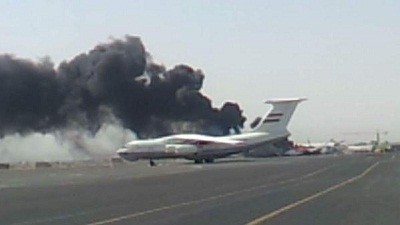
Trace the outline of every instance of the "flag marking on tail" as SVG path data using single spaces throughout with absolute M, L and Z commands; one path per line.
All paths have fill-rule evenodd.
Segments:
M 263 120 L 263 123 L 277 122 L 281 121 L 279 120 L 281 119 L 271 119 L 267 118 Z
M 280 112 L 275 112 L 277 113 L 269 113 L 265 119 L 264 118 L 263 123 L 267 123 L 278 122 L 282 119 L 281 118 L 284 114 Z
M 274 117 L 283 116 L 283 113 L 271 113 L 267 116 L 270 117 Z

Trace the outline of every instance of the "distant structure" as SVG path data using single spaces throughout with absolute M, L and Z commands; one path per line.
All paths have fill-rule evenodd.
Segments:
M 390 149 L 393 151 L 400 151 L 400 142 L 390 142 L 389 145 L 390 145 Z

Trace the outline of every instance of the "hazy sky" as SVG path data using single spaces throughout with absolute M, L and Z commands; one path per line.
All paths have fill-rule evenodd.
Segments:
M 56 63 L 73 58 L 77 54 L 87 51 L 100 42 L 107 42 L 111 37 L 120 38 L 127 34 L 140 36 L 148 51 L 152 53 L 155 59 L 169 67 L 179 63 L 186 63 L 203 70 L 206 76 L 203 92 L 213 99 L 217 107 L 227 100 L 233 100 L 240 103 L 250 121 L 268 109 L 261 101 L 268 98 L 306 96 L 310 100 L 300 105 L 290 125 L 294 140 L 303 142 L 309 139 L 313 141 L 323 141 L 333 138 L 351 141 L 372 139 L 374 130 L 389 131 L 385 139 L 400 140 L 400 77 L 400 0 L 388 1 L 341 1 L 337 0 L 293 1 L 191 1 L 187 0 L 177 1 L 124 1 L 120 0 L 108 1 L 65 1 L 16 1 L 0 0 L 0 53 L 12 53 L 19 57 L 34 59 L 47 55 Z

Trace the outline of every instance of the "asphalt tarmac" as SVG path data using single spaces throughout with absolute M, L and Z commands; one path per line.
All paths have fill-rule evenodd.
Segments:
M 287 157 L 260 159 L 231 158 L 217 161 L 213 164 L 196 165 L 182 160 L 172 160 L 160 161 L 157 167 L 148 167 L 146 162 L 136 162 L 132 164 L 112 167 L 75 168 L 59 169 L 50 168 L 22 171 L 0 170 L 0 225 L 48 224 L 89 225 L 118 224 L 163 225 L 213 224 L 220 225 L 296 224 L 300 225 L 321 224 L 400 224 L 400 153 L 386 153 L 384 154 L 365 154 Z

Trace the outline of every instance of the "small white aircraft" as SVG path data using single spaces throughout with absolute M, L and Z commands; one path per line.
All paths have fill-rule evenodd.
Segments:
M 252 149 L 283 138 L 287 138 L 291 133 L 286 128 L 298 103 L 307 99 L 305 98 L 291 98 L 287 99 L 277 99 L 265 101 L 273 106 L 271 111 L 265 115 L 259 125 L 252 131 L 245 133 L 218 137 L 198 134 L 177 134 L 153 139 L 143 140 L 136 140 L 128 142 L 122 147 L 117 150 L 117 154 L 124 159 L 130 161 L 135 161 L 139 159 L 149 159 L 151 167 L 155 165 L 153 159 L 176 158 L 184 158 L 190 160 L 194 160 L 195 163 L 211 163 L 217 158 L 221 158 L 247 151 Z
M 344 141 L 336 141 L 332 139 L 328 142 L 322 143 L 313 143 L 309 142 L 305 143 L 298 143 L 294 146 L 299 150 L 299 153 L 308 154 L 329 154 L 334 153 L 341 152 L 346 149 L 347 149 L 347 147 L 344 143 Z M 292 153 L 291 151 L 289 154 Z
M 365 143 L 355 143 L 357 144 L 348 145 L 348 150 L 351 152 L 373 152 L 375 146 L 373 144 Z

